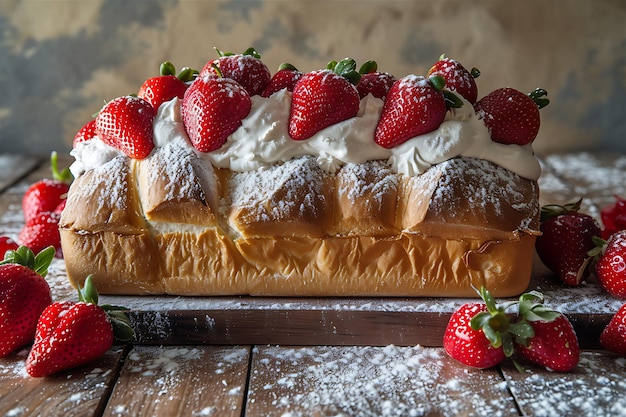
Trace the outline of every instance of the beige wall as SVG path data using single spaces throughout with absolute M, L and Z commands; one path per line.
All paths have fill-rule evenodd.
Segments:
M 626 40 L 626 2 L 619 0 L 567 0 L 483 1 L 471 0 L 367 1 L 338 0 L 332 1 L 277 0 L 217 1 L 166 0 L 158 1 L 78 1 L 74 0 L 22 1 L 0 0 L 0 152 L 47 153 L 51 150 L 68 150 L 75 131 L 95 113 L 106 100 L 136 91 L 144 79 L 156 74 L 160 62 L 168 59 L 177 65 L 198 68 L 215 56 L 214 47 L 238 53 L 250 46 L 256 47 L 272 72 L 285 60 L 306 71 L 323 67 L 330 60 L 351 56 L 360 63 L 370 58 L 379 62 L 379 68 L 400 77 L 411 73 L 424 74 L 443 52 L 470 67 L 477 66 L 483 74 L 478 80 L 479 97 L 500 86 L 510 86 L 527 92 L 539 86 L 547 89 L 552 103 L 542 111 L 542 130 L 534 145 L 538 152 L 591 148 L 626 150 Z

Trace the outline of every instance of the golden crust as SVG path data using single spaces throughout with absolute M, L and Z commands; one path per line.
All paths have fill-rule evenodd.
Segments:
M 201 295 L 244 294 L 278 296 L 476 296 L 472 287 L 486 286 L 496 296 L 514 296 L 524 291 L 529 283 L 539 211 L 537 185 L 487 161 L 460 157 L 436 165 L 422 175 L 410 178 L 394 174 L 385 163 L 377 161 L 343 167 L 336 175 L 321 170 L 313 157 L 302 157 L 262 171 L 239 173 L 204 166 L 194 154 L 165 149 L 135 163 L 118 161 L 81 175 L 73 184 L 61 222 L 62 245 L 70 279 L 75 286 L 89 273 L 95 274 L 97 288 L 103 293 Z M 99 197 L 86 198 L 95 189 Z M 116 196 L 110 201 L 101 201 L 107 195 Z M 119 189 L 107 190 L 112 184 Z

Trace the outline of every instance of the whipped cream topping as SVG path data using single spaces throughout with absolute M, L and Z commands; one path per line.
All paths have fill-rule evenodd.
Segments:
M 528 179 L 537 180 L 542 172 L 539 163 L 532 151 L 532 146 L 505 145 L 492 141 L 487 129 L 475 113 L 472 105 L 465 100 L 461 108 L 448 111 L 445 120 L 437 130 L 424 135 L 419 135 L 392 149 L 382 148 L 373 140 L 376 127 L 384 102 L 370 95 L 362 99 L 357 116 L 323 129 L 307 140 L 300 141 L 292 140 L 288 133 L 288 123 L 292 94 L 285 89 L 267 98 L 252 96 L 252 109 L 238 130 L 233 133 L 222 147 L 214 151 L 206 153 L 195 151 L 206 163 L 240 172 L 255 170 L 305 155 L 315 156 L 321 168 L 332 174 L 347 163 L 361 163 L 372 160 L 387 160 L 395 172 L 411 176 L 421 174 L 433 165 L 460 156 L 473 157 L 488 160 Z M 183 126 L 179 98 L 174 99 L 161 105 L 154 122 L 154 141 L 157 148 L 172 143 L 193 149 Z M 100 165 L 122 154 L 96 138 L 77 144 L 71 154 L 77 159 L 71 168 L 72 173 L 76 176 L 88 169 Z

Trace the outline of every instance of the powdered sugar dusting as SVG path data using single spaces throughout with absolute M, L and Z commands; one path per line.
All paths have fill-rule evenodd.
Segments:
M 385 347 L 325 347 L 303 348 L 259 347 L 254 351 L 253 370 L 250 383 L 248 412 L 262 414 L 267 410 L 272 410 L 271 415 L 296 416 L 324 415 L 341 416 L 418 416 L 429 415 L 456 416 L 461 414 L 502 416 L 516 414 L 513 400 L 506 391 L 506 386 L 498 372 L 474 371 L 458 366 L 440 349 L 424 348 L 419 346 L 402 348 L 390 345 Z

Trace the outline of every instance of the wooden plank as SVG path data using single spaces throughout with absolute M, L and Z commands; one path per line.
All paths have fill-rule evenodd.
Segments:
M 195 346 L 159 347 L 135 346 L 128 356 L 104 414 L 105 417 L 119 416 L 148 417 L 167 416 L 202 416 L 206 415 L 233 416 L 240 416 L 244 399 L 250 351 L 250 347 L 199 347 Z
M 246 410 L 246 416 L 321 416 L 332 415 L 361 416 L 407 416 L 414 415 L 443 416 L 470 415 L 517 415 L 517 409 L 499 372 L 495 369 L 480 371 L 464 367 L 448 357 L 442 349 L 418 347 L 267 347 L 254 348 Z
M 579 364 L 571 373 L 557 373 L 544 370 L 535 366 L 528 366 L 528 372 L 520 373 L 511 365 L 503 366 L 503 372 L 511 391 L 524 415 L 533 416 L 593 416 L 597 417 L 626 415 L 626 359 L 601 352 L 586 351 L 582 352 Z
M 25 155 L 0 154 L 0 193 L 17 181 L 19 179 L 33 170 L 36 166 L 42 162 L 42 158 L 40 157 Z
M 44 378 L 33 378 L 26 374 L 24 364 L 28 351 L 24 350 L 0 359 L 0 415 L 25 417 L 30 416 L 44 417 L 48 416 L 52 417 L 61 416 L 67 417 L 78 416 L 96 416 L 100 415 L 117 374 L 123 352 L 122 348 L 114 347 L 101 358 L 91 364 Z

